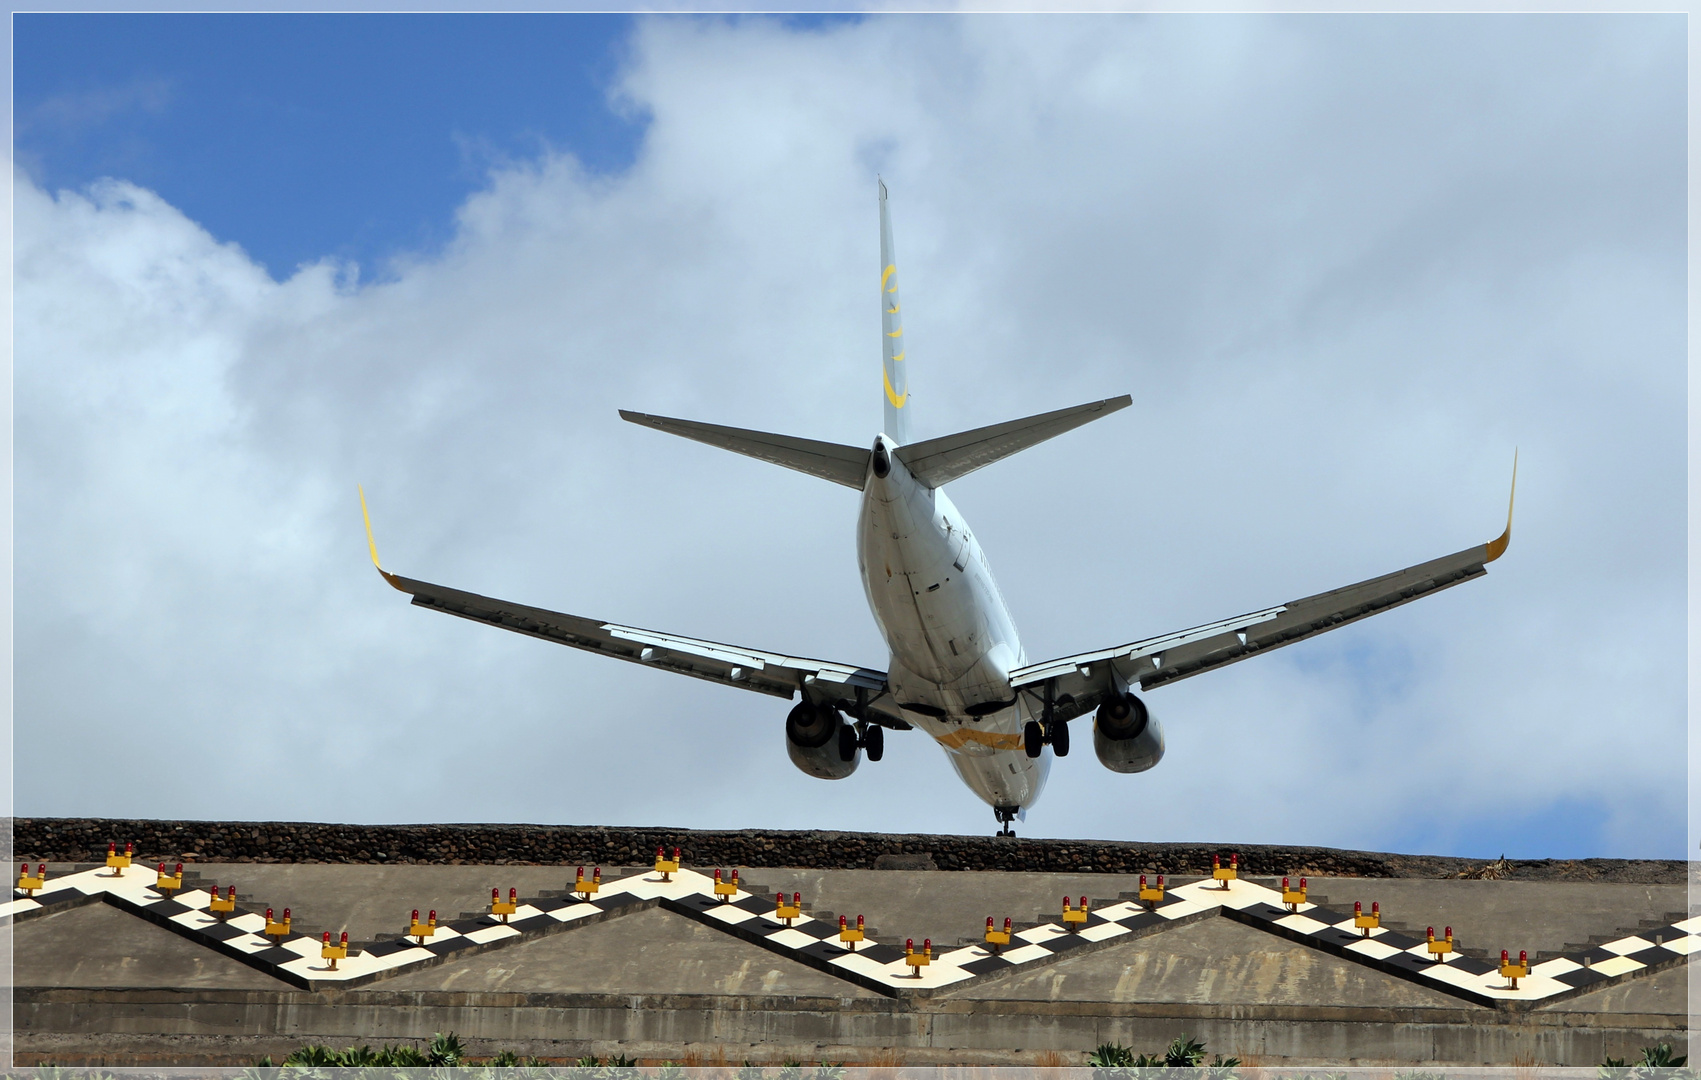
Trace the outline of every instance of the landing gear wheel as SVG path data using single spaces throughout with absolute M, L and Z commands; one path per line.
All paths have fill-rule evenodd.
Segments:
M 854 762 L 859 743 L 855 730 L 849 724 L 840 726 L 838 737 L 838 751 L 841 762 Z
M 1067 756 L 1069 751 L 1069 730 L 1066 724 L 1058 721 L 1053 721 L 1050 726 L 1049 737 L 1049 742 L 1056 756 L 1060 758 Z
M 861 741 L 869 762 L 879 762 L 883 756 L 883 728 L 875 724 L 870 724 L 864 734 Z
M 1013 821 L 1017 812 L 1014 807 L 994 807 L 995 819 L 1003 826 L 996 835 L 1002 837 L 1015 837 L 1014 832 L 1009 823 Z
M 1023 741 L 1026 754 L 1030 759 L 1040 757 L 1044 741 L 1044 735 L 1038 722 L 1030 721 L 1025 724 L 1023 731 Z

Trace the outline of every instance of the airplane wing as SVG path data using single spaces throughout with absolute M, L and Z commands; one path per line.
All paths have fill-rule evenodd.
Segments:
M 1510 504 L 1506 531 L 1495 540 L 1444 557 L 1341 588 L 1169 634 L 1027 666 L 1011 672 L 1012 688 L 1028 692 L 1038 702 L 1049 692 L 1054 703 L 1054 715 L 1063 721 L 1090 711 L 1124 685 L 1148 690 L 1254 656 L 1390 609 L 1486 574 L 1485 564 L 1499 558 L 1509 546 L 1512 514 Z
M 392 587 L 411 595 L 413 604 L 552 642 L 664 670 L 788 699 L 802 691 L 815 701 L 838 705 L 851 714 L 894 729 L 911 728 L 888 693 L 886 673 L 850 665 L 795 657 L 615 624 L 520 604 L 404 577 L 385 571 L 379 562 L 362 491 L 361 502 L 373 564 Z

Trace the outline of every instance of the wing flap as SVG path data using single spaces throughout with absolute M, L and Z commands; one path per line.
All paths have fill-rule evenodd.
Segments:
M 1506 530 L 1492 541 L 1395 572 L 1236 617 L 1111 648 L 1050 660 L 1011 671 L 1011 687 L 1036 695 L 1042 685 L 1054 701 L 1062 701 L 1062 720 L 1093 710 L 1104 698 L 1136 684 L 1147 690 L 1242 660 L 1368 617 L 1486 574 L 1486 564 L 1501 557 L 1510 545 L 1517 465 L 1515 456 Z
M 494 598 L 400 576 L 384 570 L 379 559 L 362 490 L 361 501 L 370 554 L 375 568 L 392 587 L 411 595 L 414 605 L 577 649 L 790 700 L 801 691 L 814 701 L 832 704 L 887 727 L 906 730 L 911 726 L 888 693 L 886 673 L 851 665 L 797 657 L 614 624 Z
M 1484 563 L 1490 560 L 1490 545 L 1479 545 L 1440 559 L 1277 606 L 1161 636 L 1027 666 L 1011 672 L 1012 687 L 1030 690 L 1048 682 L 1054 694 L 1070 703 L 1064 718 L 1085 713 L 1125 685 L 1148 690 L 1254 656 L 1368 617 L 1486 574 Z

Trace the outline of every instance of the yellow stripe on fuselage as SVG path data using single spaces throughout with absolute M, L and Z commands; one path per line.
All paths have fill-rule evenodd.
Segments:
M 1022 748 L 1023 742 L 1022 735 L 1015 733 L 995 733 L 967 728 L 960 728 L 948 734 L 934 736 L 935 740 L 941 745 L 951 749 L 958 749 L 971 742 L 980 744 L 996 750 L 1013 750 Z

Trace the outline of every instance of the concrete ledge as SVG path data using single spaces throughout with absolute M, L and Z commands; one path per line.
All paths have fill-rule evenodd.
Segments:
M 1202 1038 L 1212 1050 L 1261 1064 L 1477 1064 L 1519 1061 L 1572 1065 L 1590 1064 L 1660 1042 L 1686 1043 L 1685 1016 L 1550 1012 L 1509 1014 L 1479 1009 L 1382 1008 L 1138 1003 L 940 1001 L 782 996 L 569 994 L 350 991 L 321 993 L 250 991 L 105 990 L 17 988 L 14 1003 L 18 1059 L 93 1064 L 170 1060 L 176 1063 L 245 1064 L 313 1042 L 336 1046 L 372 1042 L 375 1029 L 387 1040 L 423 1040 L 440 1031 L 456 1031 L 477 1054 L 504 1049 L 561 1060 L 591 1054 L 675 1059 L 692 1049 L 719 1048 L 730 1061 L 863 1060 L 897 1047 L 906 1063 L 984 1065 L 1032 1062 L 1044 1051 L 1080 1056 L 1104 1041 L 1157 1046 L 1183 1033 Z

